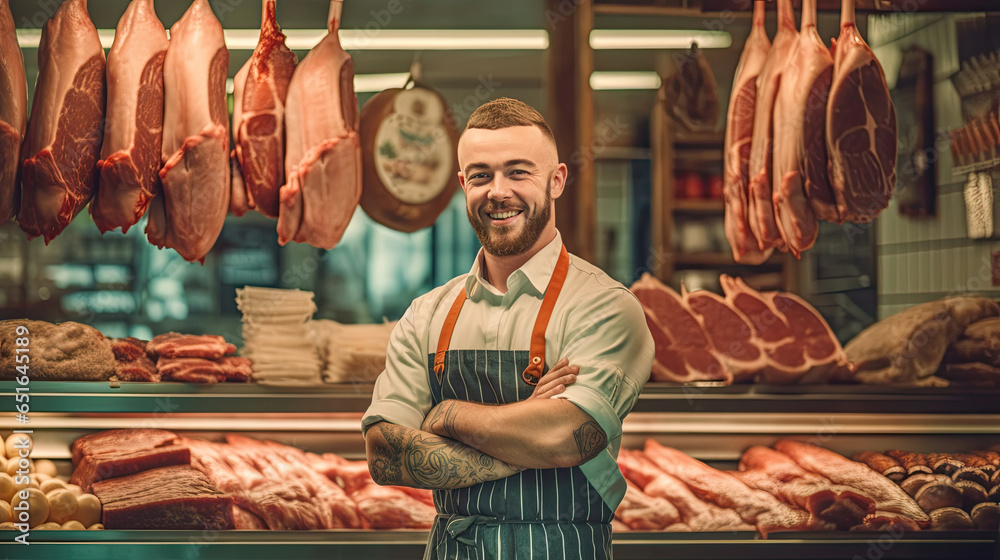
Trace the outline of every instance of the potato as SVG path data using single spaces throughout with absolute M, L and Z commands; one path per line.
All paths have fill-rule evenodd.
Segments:
M 78 508 L 78 502 L 76 496 L 66 489 L 59 489 L 46 494 L 49 506 L 48 520 L 60 524 L 60 525 L 74 518 L 74 516 Z
M 34 462 L 35 463 L 36 472 L 50 477 L 54 477 L 58 475 L 58 470 L 54 462 L 48 459 L 41 459 Z
M 83 494 L 77 497 L 78 507 L 73 518 L 85 526 L 90 527 L 95 524 L 100 522 L 102 518 L 102 505 L 99 499 L 93 494 Z
M 42 482 L 39 487 L 45 494 L 49 494 L 51 492 L 55 490 L 66 490 L 67 488 L 66 484 L 62 481 L 56 478 L 51 478 Z
M 32 479 L 36 481 L 39 485 L 43 482 L 52 478 L 51 476 L 43 473 L 36 472 L 31 474 Z M 37 468 L 37 461 L 36 463 L 36 470 Z
M 14 481 L 13 477 L 5 473 L 0 473 L 0 500 L 10 502 L 12 497 L 17 490 L 17 486 Z
M 59 530 L 62 528 L 60 524 L 53 522 L 47 522 L 36 526 L 31 529 L 34 530 Z
M 13 520 L 13 512 L 11 506 L 8 502 L 4 501 L 0 501 L 0 523 L 4 523 Z
M 20 458 L 9 459 L 6 465 L 6 473 L 13 477 L 17 476 L 17 472 L 20 468 Z M 34 470 L 34 465 L 32 459 L 26 459 L 28 463 L 28 472 L 33 474 Z
M 36 488 L 27 488 L 28 495 L 29 519 L 29 526 L 34 527 L 47 521 L 49 514 L 49 503 L 44 493 L 40 490 Z M 15 497 L 16 502 L 19 499 Z
M 66 486 L 68 490 L 69 490 L 75 495 L 79 497 L 81 495 L 84 493 L 82 488 L 79 486 L 75 484 L 68 484 L 68 482 Z
M 17 530 L 17 529 L 16 525 L 12 522 L 2 522 L 4 523 L 0 523 L 0 530 Z
M 28 444 L 28 452 L 29 457 L 33 448 L 33 442 L 31 436 L 26 434 L 12 434 L 5 440 L 5 447 L 6 457 L 11 458 L 20 456 L 19 453 L 20 449 L 15 448 L 15 444 L 27 440 Z
M 89 530 L 103 530 L 105 529 L 104 525 L 100 523 L 97 523 L 92 525 L 87 528 Z
M 79 521 L 74 520 L 70 520 L 63 524 L 62 527 L 63 530 L 87 530 Z
M 3 457 L 0 457 L 0 472 L 6 472 L 7 461 L 9 460 Z

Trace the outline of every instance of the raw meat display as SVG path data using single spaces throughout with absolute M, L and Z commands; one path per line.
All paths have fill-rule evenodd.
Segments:
M 146 344 L 146 351 L 152 359 L 165 358 L 194 358 L 217 359 L 229 354 L 235 353 L 237 349 L 235 345 L 226 342 L 222 336 L 214 335 L 187 335 L 171 332 L 162 335 L 158 335 Z
M 96 164 L 100 153 L 103 136 L 106 98 L 105 77 L 106 60 L 97 30 L 89 17 L 86 0 L 68 0 L 60 5 L 54 16 L 44 26 L 38 52 L 38 76 L 24 143 L 21 150 L 22 166 L 22 191 L 18 216 L 19 225 L 31 238 L 42 236 L 48 245 L 92 199 L 97 182 Z
M 277 230 L 280 245 L 295 241 L 330 250 L 339 242 L 360 200 L 362 188 L 358 106 L 353 84 L 354 71 L 352 58 L 340 45 L 338 32 L 341 21 L 342 0 L 331 0 L 328 21 L 328 34 L 308 53 L 295 70 L 288 90 L 285 119 L 286 143 L 285 165 L 286 183 L 280 190 L 280 209 Z
M 816 31 L 816 0 L 803 0 L 800 32 L 790 52 L 790 58 L 785 62 L 774 107 L 773 120 L 773 165 L 771 173 L 774 211 L 779 232 L 792 254 L 797 257 L 815 243 L 819 227 L 817 218 L 838 222 L 835 204 L 827 176 L 827 155 L 825 141 L 826 104 L 833 72 L 833 58 Z M 819 208 L 821 216 L 813 209 Z
M 152 199 L 160 190 L 160 154 L 163 130 L 163 68 L 168 42 L 166 31 L 156 15 L 152 0 L 132 0 L 118 24 L 113 45 L 108 55 L 107 68 L 107 113 L 101 157 L 97 164 L 100 181 L 88 210 L 102 233 L 121 227 L 123 234 L 144 215 Z
M 726 294 L 725 298 L 703 291 L 677 293 L 646 273 L 630 287 L 645 309 L 647 322 L 656 344 L 656 354 L 651 376 L 654 381 L 683 382 L 701 380 L 722 380 L 726 383 L 756 381 L 775 383 L 842 381 L 850 378 L 850 370 L 845 353 L 822 316 L 806 302 L 794 294 L 779 292 L 763 294 L 752 290 L 741 280 L 722 275 L 720 281 Z
M 222 29 L 207 0 L 194 0 L 182 18 L 171 27 L 169 44 L 164 63 L 164 125 L 161 155 L 163 166 L 159 172 L 163 192 L 152 200 L 146 233 L 150 242 L 158 247 L 175 249 L 185 260 L 202 262 L 220 234 L 229 205 L 230 189 L 229 139 L 226 82 L 229 54 L 226 48 Z
M 383 530 L 391 529 L 412 528 L 431 529 L 437 511 L 404 492 L 393 487 L 384 487 L 373 483 L 351 493 L 350 497 L 355 503 L 362 522 L 362 527 L 366 529 Z
M 410 232 L 431 226 L 450 202 L 459 185 L 457 156 L 458 132 L 445 98 L 419 80 L 419 65 L 414 65 L 411 78 L 414 84 L 410 89 L 393 88 L 382 91 L 366 102 L 360 114 L 360 139 L 362 147 L 363 183 L 360 205 L 367 215 L 380 224 L 399 231 Z
M 246 358 L 230 356 L 216 359 L 194 358 L 171 358 L 161 357 L 156 364 L 157 372 L 164 381 L 172 381 L 202 383 L 213 383 L 230 381 L 241 382 L 249 382 L 252 374 L 252 362 Z
M 897 482 L 907 476 L 906 471 L 898 461 L 884 454 L 871 451 L 866 451 L 856 454 L 853 458 L 854 461 L 864 463 L 877 472 Z
M 856 366 L 855 378 L 860 382 L 870 384 L 900 383 L 929 386 L 947 386 L 949 381 L 935 375 L 948 348 L 969 325 L 981 320 L 1000 315 L 1000 307 L 990 299 L 973 296 L 956 296 L 915 306 L 895 314 L 868 327 L 846 345 L 847 358 Z
M 98 433 L 78 439 L 71 446 L 74 468 L 70 483 L 79 485 L 86 491 L 91 491 L 92 485 L 97 481 L 129 475 L 155 468 L 173 465 L 186 465 L 190 463 L 190 450 L 185 446 L 179 444 L 179 438 L 171 432 L 143 429 L 145 430 L 115 430 Z
M 22 376 L 26 369 L 23 362 L 18 362 L 17 339 L 26 335 L 19 328 L 26 329 L 31 341 L 29 348 L 30 379 L 34 381 L 97 380 L 107 380 L 114 374 L 116 363 L 111 342 L 95 329 L 89 326 L 74 322 L 52 323 L 22 319 L 0 322 L 0 379 L 11 380 Z
M 228 495 L 220 491 L 200 472 L 187 465 L 176 465 L 148 470 L 125 477 L 102 481 L 94 484 L 94 493 L 101 501 L 103 508 L 102 521 L 106 529 L 191 530 L 220 530 L 233 529 L 232 500 Z
M 895 111 L 881 66 L 855 26 L 855 0 L 842 0 L 841 32 L 833 48 L 834 63 L 832 83 L 826 108 L 826 140 L 829 162 L 829 176 L 841 220 L 863 223 L 872 221 L 887 206 L 895 185 L 895 165 L 897 153 L 897 131 Z
M 233 121 L 235 156 L 238 162 L 247 205 L 272 218 L 279 216 L 279 190 L 284 181 L 285 123 L 285 102 L 289 86 L 298 58 L 285 44 L 285 38 L 276 21 L 275 0 L 263 0 L 260 39 L 245 67 L 245 77 L 238 74 L 236 79 L 240 80 L 239 111 L 234 110 Z
M 112 350 L 116 358 L 115 375 L 119 381 L 159 382 L 161 379 L 155 364 L 148 356 L 145 349 L 146 342 L 132 337 L 112 340 Z
M 686 129 L 696 132 L 710 132 L 715 130 L 719 114 L 719 102 L 716 81 L 710 65 L 696 42 L 692 42 L 691 47 L 686 51 L 673 56 L 676 69 L 675 73 L 665 78 L 658 94 L 659 100 L 668 114 Z
M 9 6 L 9 0 L 0 0 L 0 223 L 6 222 L 17 214 L 20 203 L 21 190 L 20 173 L 20 148 L 25 135 L 28 115 L 27 85 L 23 57 L 16 35 L 15 25 Z
M 120 429 L 99 432 L 79 438 L 71 444 L 72 459 L 74 464 L 79 463 L 84 457 L 119 452 L 134 452 L 175 445 L 180 442 L 180 438 L 174 433 L 166 430 L 146 429 Z
M 974 363 L 979 362 L 993 366 L 1000 366 L 1000 317 L 991 317 L 970 324 L 948 348 L 943 359 L 944 363 Z
M 777 0 L 778 29 L 757 80 L 757 95 L 755 101 L 753 130 L 748 168 L 749 187 L 748 196 L 748 216 L 751 229 L 761 251 L 773 247 L 781 249 L 785 247 L 775 219 L 772 190 L 772 161 L 774 132 L 773 115 L 782 73 L 787 66 L 798 36 L 795 26 L 794 14 L 791 0 Z
M 770 256 L 774 249 L 761 251 L 750 225 L 749 192 L 749 162 L 754 123 L 754 111 L 757 93 L 757 78 L 764 65 L 770 45 L 764 26 L 765 14 L 765 0 L 754 0 L 752 27 L 736 70 L 728 111 L 724 153 L 724 165 L 725 231 L 736 262 L 748 264 L 759 264 Z
M 628 529 L 639 531 L 653 531 L 664 530 L 669 526 L 679 523 L 680 515 L 677 509 L 667 500 L 646 495 L 640 488 L 630 481 L 627 481 L 627 488 L 625 496 L 615 512 L 615 517 L 623 522 Z

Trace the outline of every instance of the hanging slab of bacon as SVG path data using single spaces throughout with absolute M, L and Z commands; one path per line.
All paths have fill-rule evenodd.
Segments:
M 27 88 L 23 56 L 16 35 L 15 27 L 8 0 L 0 0 L 0 223 L 4 223 L 17 213 L 20 203 L 20 149 L 26 131 L 28 112 Z
M 106 59 L 97 31 L 88 14 L 86 0 L 68 0 L 61 5 L 53 17 L 44 26 L 38 53 L 39 72 L 24 144 L 21 149 L 22 165 L 22 193 L 18 218 L 19 226 L 32 238 L 43 235 L 46 245 L 59 234 L 92 198 L 97 182 L 96 164 L 101 150 L 106 99 L 105 82 Z
M 117 26 L 114 43 L 109 53 L 107 70 L 108 94 L 107 120 L 100 161 L 96 164 L 101 180 L 88 210 L 102 233 L 121 227 L 123 234 L 144 215 L 152 199 L 160 190 L 160 155 L 163 127 L 163 66 L 168 44 L 166 31 L 154 12 L 153 0 L 132 0 Z

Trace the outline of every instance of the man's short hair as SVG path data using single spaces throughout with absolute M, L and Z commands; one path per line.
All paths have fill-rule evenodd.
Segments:
M 555 144 L 555 138 L 553 132 L 545 120 L 539 112 L 530 106 L 518 100 L 504 97 L 490 101 L 482 105 L 473 112 L 469 119 L 465 130 L 474 129 L 485 129 L 494 130 L 517 126 L 536 126 Z

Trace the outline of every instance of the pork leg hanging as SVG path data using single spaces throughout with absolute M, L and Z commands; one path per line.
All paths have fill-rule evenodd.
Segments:
M 164 164 L 159 174 L 163 184 L 162 196 L 154 198 L 146 231 L 149 241 L 159 247 L 174 248 L 187 262 L 203 261 L 222 229 L 230 197 L 229 133 L 225 84 L 229 57 L 220 23 L 215 17 L 207 0 L 195 0 L 181 19 L 171 27 L 170 40 L 164 64 L 164 128 L 161 154 Z
M 26 132 L 28 109 L 27 88 L 23 56 L 16 37 L 14 21 L 9 6 L 8 0 L 0 0 L 0 223 L 4 223 L 17 213 L 20 201 L 20 148 Z
M 281 205 L 277 229 L 280 245 L 295 241 L 330 250 L 338 243 L 348 225 L 361 197 L 361 152 L 359 134 L 359 113 L 353 85 L 354 70 L 352 58 L 340 45 L 338 36 L 342 7 L 342 0 L 331 0 L 328 22 L 328 34 L 307 55 L 297 67 L 290 82 L 286 104 L 286 142 L 285 167 L 287 182 L 280 190 Z
M 38 54 L 39 73 L 25 139 L 22 149 L 22 195 L 18 218 L 20 226 L 30 237 L 43 236 L 46 244 L 58 235 L 91 199 L 97 180 L 96 165 L 101 148 L 105 107 L 105 57 L 98 33 L 88 14 L 86 0 L 66 0 L 43 28 Z
M 155 14 L 153 0 L 132 0 L 117 26 L 114 43 L 108 55 L 107 74 L 108 99 L 105 132 L 100 161 L 96 164 L 101 179 L 88 210 L 102 233 L 121 227 L 123 234 L 144 215 L 151 200 L 159 191 L 160 152 L 163 128 L 163 68 L 168 42 L 165 29 Z

